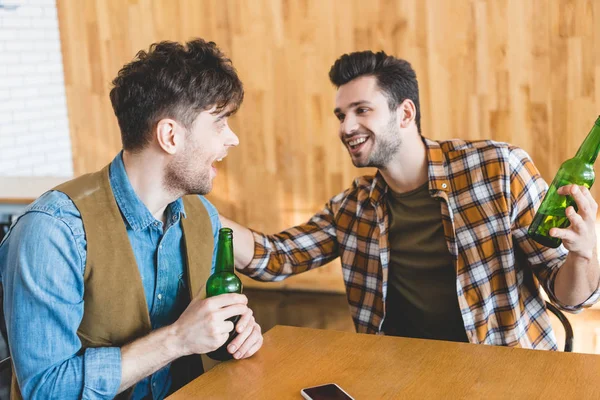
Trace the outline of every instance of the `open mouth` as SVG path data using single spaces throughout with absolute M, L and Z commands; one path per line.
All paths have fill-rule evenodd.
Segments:
M 351 140 L 347 142 L 347 145 L 349 149 L 350 153 L 354 154 L 359 152 L 364 148 L 365 144 L 369 141 L 369 137 L 360 137 Z
M 217 170 L 217 166 L 216 168 L 217 163 L 221 162 L 225 157 L 223 157 L 215 160 L 211 165 L 212 170 L 216 175 Z

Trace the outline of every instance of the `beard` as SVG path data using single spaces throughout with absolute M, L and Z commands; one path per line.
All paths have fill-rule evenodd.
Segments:
M 212 180 L 210 177 L 210 166 L 200 172 L 195 168 L 198 164 L 198 160 L 204 160 L 205 156 L 200 152 L 191 150 L 172 160 L 166 167 L 165 182 L 165 187 L 169 192 L 186 195 L 196 194 L 197 195 L 207 195 L 212 189 Z
M 353 164 L 357 167 L 374 167 L 378 169 L 384 169 L 391 161 L 400 148 L 402 142 L 398 125 L 396 114 L 392 113 L 391 117 L 379 135 L 374 135 L 372 131 L 369 131 L 370 137 L 374 142 L 371 152 L 366 160 L 364 162 L 353 158 Z

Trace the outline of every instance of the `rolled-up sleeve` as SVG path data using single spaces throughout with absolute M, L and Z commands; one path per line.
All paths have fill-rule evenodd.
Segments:
M 84 290 L 83 272 L 85 267 L 81 244 L 83 232 L 74 232 L 73 227 L 60 216 L 40 210 L 28 212 L 20 218 L 0 247 L 0 268 L 5 291 L 4 308 L 10 347 L 16 375 L 24 398 L 97 399 L 109 399 L 116 396 L 121 380 L 121 354 L 119 348 L 99 348 L 83 350 L 77 332 L 84 310 L 83 296 Z
M 84 355 L 84 379 L 83 398 L 88 399 L 100 399 L 113 398 L 117 393 L 121 379 L 121 355 L 120 348 L 111 347 L 109 348 L 87 348 Z
M 578 305 L 568 305 L 563 303 L 558 300 L 554 294 L 554 286 L 556 274 L 555 272 L 553 279 L 551 281 L 551 287 L 550 292 L 552 295 L 552 302 L 564 310 L 572 313 L 576 313 L 581 312 L 584 308 L 588 308 L 597 303 L 600 299 L 600 284 L 596 289 L 585 301 Z

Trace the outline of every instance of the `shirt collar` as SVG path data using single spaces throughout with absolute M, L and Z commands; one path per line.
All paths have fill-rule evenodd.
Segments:
M 449 192 L 450 190 L 449 180 L 446 171 L 446 160 L 445 153 L 438 142 L 423 137 L 423 142 L 425 143 L 427 151 L 428 165 L 429 187 L 430 192 Z
M 446 166 L 445 155 L 443 150 L 438 142 L 422 137 L 422 139 L 426 147 L 428 166 L 429 190 L 431 195 L 447 195 L 450 189 L 449 182 L 446 172 Z M 388 186 L 380 172 L 378 170 L 370 186 L 369 197 L 373 204 L 377 204 L 387 192 Z
M 113 191 L 116 202 L 125 220 L 134 231 L 141 231 L 157 221 L 135 192 L 127 175 L 122 158 L 122 151 L 113 160 L 110 165 L 109 178 L 110 176 L 110 184 Z M 181 214 L 185 215 L 182 198 L 179 198 L 167 206 L 167 217 L 178 216 Z

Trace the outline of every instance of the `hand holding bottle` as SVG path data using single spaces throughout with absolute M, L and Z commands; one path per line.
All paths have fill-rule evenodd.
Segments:
M 587 187 L 570 184 L 558 188 L 557 193 L 563 196 L 569 196 L 574 200 L 577 207 L 577 212 L 573 206 L 569 206 L 565 211 L 566 216 L 570 223 L 568 227 L 562 229 L 556 228 L 550 229 L 550 236 L 561 239 L 566 249 L 572 253 L 590 261 L 597 256 L 596 251 L 597 242 L 595 226 L 597 216 L 598 206 Z
M 238 334 L 227 347 L 227 351 L 236 359 L 249 358 L 259 350 L 263 342 L 262 332 L 260 326 L 256 323 L 251 308 L 246 313 L 242 315 L 237 323 L 235 328 Z
M 249 311 L 247 304 L 247 297 L 240 294 L 225 294 L 206 299 L 197 298 L 193 300 L 175 323 L 171 327 L 182 356 L 192 354 L 204 354 L 213 351 L 223 345 L 229 337 L 230 332 L 234 329 L 234 324 L 229 319 L 237 315 L 244 315 Z
M 593 165 L 600 151 L 600 115 L 582 144 L 573 158 L 566 160 L 560 167 L 552 182 L 529 227 L 528 233 L 531 238 L 544 246 L 555 248 L 561 246 L 561 237 L 550 235 L 550 230 L 557 228 L 562 231 L 570 225 L 570 219 L 566 214 L 566 210 L 578 205 L 574 200 L 573 196 L 566 196 L 570 192 L 560 191 L 561 188 L 576 185 L 580 187 L 591 188 L 595 179 L 595 174 Z

